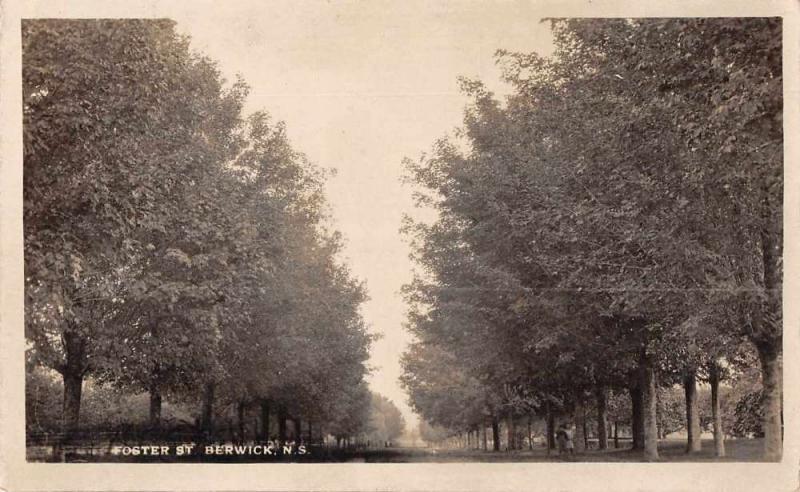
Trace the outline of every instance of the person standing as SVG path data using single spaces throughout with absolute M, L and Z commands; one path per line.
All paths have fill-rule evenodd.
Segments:
M 556 433 L 556 441 L 559 455 L 563 455 L 567 449 L 566 446 L 568 435 L 566 431 L 566 425 L 562 424 Z
M 564 424 L 565 445 L 565 449 L 567 454 L 574 455 L 574 444 L 572 431 Z

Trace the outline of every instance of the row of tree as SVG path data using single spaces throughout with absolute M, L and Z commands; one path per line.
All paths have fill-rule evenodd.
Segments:
M 496 440 L 498 450 L 531 449 L 545 444 L 551 451 L 556 446 L 552 428 L 558 427 L 556 420 L 548 426 L 546 417 L 535 406 L 526 413 L 518 412 L 512 415 L 513 420 L 507 418 L 502 420 L 492 429 L 488 418 L 472 427 L 461 426 L 448 428 L 421 420 L 419 424 L 420 437 L 430 446 L 449 448 L 473 448 L 486 450 L 495 447 Z M 720 387 L 722 429 L 726 438 L 764 437 L 759 417 L 761 400 L 760 384 L 748 376 L 737 380 L 735 388 L 728 386 Z M 605 441 L 601 441 L 599 426 L 602 422 L 597 401 L 587 401 L 585 407 L 587 417 L 583 423 L 584 446 L 588 448 L 596 443 L 605 449 L 626 446 L 632 441 L 631 402 L 627 393 L 609 393 L 603 402 L 605 413 Z M 684 389 L 677 386 L 660 386 L 657 390 L 656 426 L 658 439 L 665 439 L 673 433 L 686 431 L 686 410 Z M 712 411 L 710 387 L 699 387 L 697 393 L 699 429 L 703 432 L 712 432 L 715 416 Z M 565 424 L 569 423 L 569 415 L 560 415 Z
M 683 385 L 688 452 L 700 450 L 697 381 L 709 382 L 717 455 L 724 455 L 720 384 L 726 377 L 733 386 L 751 366 L 760 368 L 759 401 L 765 458 L 779 460 L 782 448 L 782 75 L 780 18 L 744 19 L 576 19 L 551 21 L 555 50 L 551 56 L 501 52 L 497 54 L 513 93 L 501 103 L 480 82 L 463 80 L 463 89 L 473 99 L 458 134 L 438 141 L 429 155 L 407 163 L 410 181 L 417 186 L 419 204 L 438 213 L 433 223 L 408 219 L 404 227 L 421 270 L 404 292 L 411 306 L 407 325 L 416 340 L 404 356 L 404 381 L 416 410 L 426 419 L 453 432 L 469 432 L 492 425 L 497 446 L 499 418 L 506 417 L 512 433 L 516 416 L 535 414 L 547 421 L 550 437 L 558 417 L 574 419 L 577 448 L 581 451 L 589 401 L 594 403 L 600 447 L 606 447 L 609 394 L 628 396 L 633 444 L 648 459 L 658 458 L 658 388 Z
M 239 406 L 237 402 L 222 398 L 215 400 L 213 409 L 214 423 L 213 438 L 233 442 L 250 442 L 262 440 L 265 434 L 271 440 L 293 441 L 316 445 L 323 443 L 342 447 L 350 445 L 377 447 L 393 446 L 405 429 L 405 421 L 397 407 L 382 395 L 372 393 L 365 424 L 349 434 L 336 432 L 336 427 L 317 425 L 325 423 L 286 416 L 284 421 L 274 412 L 264 418 L 258 405 Z M 149 416 L 150 398 L 147 393 L 131 393 L 127 388 L 98 383 L 90 378 L 84 385 L 81 404 L 81 425 L 79 435 L 81 444 L 98 444 L 103 448 L 109 448 L 109 441 L 133 441 L 154 437 Z M 28 369 L 26 385 L 26 426 L 28 441 L 31 445 L 57 443 L 62 426 L 63 383 L 44 368 L 36 367 Z M 163 401 L 161 417 L 162 429 L 157 436 L 160 440 L 181 441 L 195 438 L 200 412 L 191 394 Z
M 190 50 L 188 38 L 176 34 L 172 20 L 25 20 L 22 27 L 23 57 L 25 301 L 28 368 L 51 368 L 63 378 L 63 429 L 69 436 L 79 427 L 82 390 L 86 379 L 133 394 L 149 393 L 149 426 L 161 426 L 163 399 L 197 402 L 200 429 L 213 435 L 215 404 L 236 405 L 240 418 L 257 407 L 262 423 L 260 437 L 268 438 L 270 415 L 277 415 L 282 439 L 289 416 L 342 438 L 364 431 L 372 400 L 364 379 L 371 338 L 358 310 L 366 290 L 336 258 L 342 244 L 338 233 L 329 229 L 323 186 L 327 175 L 290 146 L 284 127 L 262 112 L 244 116 L 243 106 L 248 90 L 243 80 L 226 85 L 214 63 Z

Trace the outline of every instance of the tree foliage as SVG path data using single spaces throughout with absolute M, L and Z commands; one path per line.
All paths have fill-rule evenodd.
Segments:
M 582 420 L 591 389 L 610 387 L 631 394 L 634 443 L 655 459 L 658 420 L 678 410 L 658 403 L 656 383 L 669 384 L 689 373 L 732 364 L 747 343 L 757 350 L 772 411 L 765 413 L 766 457 L 780 455 L 780 409 L 782 122 L 780 19 L 553 19 L 554 55 L 497 52 L 513 93 L 501 102 L 478 81 L 462 80 L 463 89 L 472 99 L 456 137 L 437 141 L 430 153 L 407 163 L 409 180 L 417 186 L 419 204 L 437 211 L 435 223 L 409 221 L 403 226 L 411 238 L 420 275 L 405 289 L 411 306 L 408 324 L 417 341 L 405 357 L 406 380 L 426 391 L 412 391 L 412 404 L 429 409 L 452 399 L 455 392 L 437 382 L 440 373 L 429 369 L 429 346 L 446 347 L 463 379 L 486 382 L 480 394 L 500 394 L 501 406 L 542 414 L 548 403 Z
M 242 114 L 248 89 L 244 81 L 225 82 L 213 62 L 191 50 L 189 38 L 177 35 L 171 20 L 32 20 L 23 22 L 24 205 L 26 289 L 26 330 L 32 364 L 57 370 L 63 377 L 65 431 L 78 428 L 84 379 L 128 394 L 150 393 L 150 424 L 160 425 L 162 398 L 198 403 L 211 410 L 223 403 L 275 402 L 282 416 L 305 419 L 345 435 L 361 430 L 345 419 L 370 410 L 363 395 L 370 336 L 358 308 L 366 299 L 365 288 L 340 261 L 341 236 L 330 228 L 323 188 L 327 175 L 290 146 L 283 123 L 272 121 L 267 113 Z M 209 432 L 213 410 L 205 415 L 203 424 Z

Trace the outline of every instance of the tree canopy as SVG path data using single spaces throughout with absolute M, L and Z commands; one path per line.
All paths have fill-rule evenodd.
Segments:
M 365 288 L 340 260 L 341 237 L 330 225 L 323 189 L 327 174 L 290 145 L 283 123 L 273 121 L 267 112 L 242 113 L 249 87 L 241 79 L 228 84 L 212 61 L 190 49 L 190 39 L 176 34 L 172 20 L 27 20 L 23 22 L 24 195 L 26 327 L 31 365 L 53 369 L 63 375 L 63 429 L 70 434 L 80 426 L 81 392 L 86 378 L 131 394 L 146 392 L 150 395 L 150 426 L 160 427 L 162 398 L 200 403 L 198 423 L 204 431 L 214 433 L 213 420 L 231 403 L 243 410 L 262 404 L 260 431 L 270 437 L 270 405 L 276 408 L 283 440 L 287 417 L 296 420 L 295 439 L 300 438 L 301 422 L 348 437 L 366 430 L 366 422 L 346 420 L 370 408 L 369 398 L 363 397 L 369 347 L 373 338 L 358 310 L 367 297 Z
M 462 80 L 463 91 L 473 99 L 456 136 L 437 141 L 430 153 L 407 163 L 409 180 L 417 185 L 419 203 L 438 212 L 434 223 L 407 221 L 404 227 L 411 238 L 420 272 L 406 290 L 411 309 L 408 323 L 417 340 L 405 356 L 406 379 L 414 404 L 430 422 L 451 427 L 473 426 L 480 418 L 463 416 L 459 422 L 444 422 L 437 417 L 437 405 L 447 405 L 457 395 L 439 382 L 442 372 L 430 369 L 432 354 L 442 350 L 465 380 L 481 382 L 480 395 L 499 395 L 501 406 L 542 414 L 555 410 L 574 415 L 578 432 L 582 433 L 586 401 L 593 392 L 603 396 L 606 387 L 629 392 L 633 400 L 634 444 L 655 460 L 659 407 L 658 388 L 681 376 L 690 395 L 697 377 L 708 377 L 713 387 L 745 345 L 759 354 L 768 409 L 764 414 L 766 457 L 780 457 L 780 438 L 782 117 L 780 19 L 551 19 L 555 48 L 553 56 L 499 51 L 497 57 L 513 93 L 501 102 L 480 81 Z

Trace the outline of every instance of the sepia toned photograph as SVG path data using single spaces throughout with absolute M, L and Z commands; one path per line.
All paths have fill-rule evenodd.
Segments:
M 779 464 L 792 452 L 784 446 L 784 347 L 784 190 L 784 111 L 786 22 L 781 15 L 737 16 L 550 15 L 532 2 L 432 2 L 420 4 L 307 0 L 295 3 L 235 2 L 223 9 L 163 9 L 148 16 L 22 16 L 15 27 L 19 41 L 21 250 L 20 362 L 24 358 L 24 402 L 19 402 L 26 465 L 76 467 L 94 464 L 214 465 L 218 472 L 243 464 L 275 466 L 273 472 L 323 464 L 429 466 L 505 464 L 649 464 Z
M 172 19 L 23 20 L 26 428 L 29 461 L 210 461 L 779 460 L 781 453 L 782 74 L 780 18 L 685 19 L 543 19 L 538 25 L 539 51 L 484 50 L 500 76 L 486 81 L 452 73 L 465 101 L 461 124 L 429 135 L 429 144 L 401 162 L 399 181 L 351 191 L 362 196 L 329 198 L 333 170 L 308 157 L 290 119 L 278 120 L 265 108 L 248 110 L 262 89 L 242 73 L 226 79 L 221 62 L 200 51 Z M 352 104 L 341 123 L 342 140 L 358 139 L 365 154 L 380 144 L 359 133 L 358 109 L 389 113 L 407 97 L 389 92 L 351 103 L 332 86 L 329 101 L 283 100 L 284 109 Z M 385 203 L 387 189 L 399 189 L 415 199 L 399 222 L 367 223 Z M 379 257 L 408 248 L 407 282 L 389 286 Z M 370 350 L 393 340 L 399 378 L 370 362 Z M 349 173 L 371 173 L 371 163 L 342 149 Z M 363 248 L 378 263 L 354 269 L 345 253 Z M 256 57 L 244 61 L 262 76 L 282 80 Z M 400 307 L 403 317 L 388 325 L 389 310 Z M 335 63 L 329 76 L 352 69 Z M 399 230 L 390 244 L 383 228 Z M 415 116 L 429 120 L 431 105 Z

